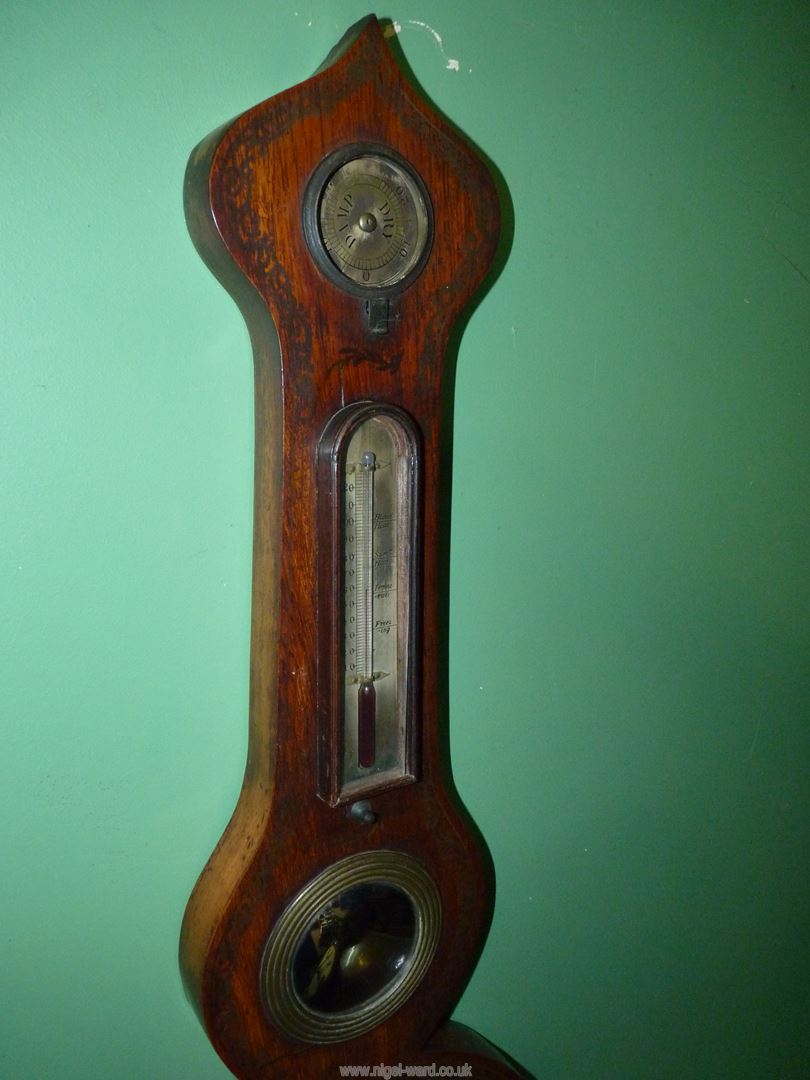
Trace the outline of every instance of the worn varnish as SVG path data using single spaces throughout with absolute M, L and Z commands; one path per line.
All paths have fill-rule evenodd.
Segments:
M 441 715 L 437 596 L 441 585 L 438 547 L 440 411 L 448 336 L 490 267 L 499 237 L 498 201 L 490 175 L 480 158 L 404 81 L 373 16 L 354 27 L 318 73 L 308 81 L 254 108 L 203 140 L 190 159 L 186 181 L 186 219 L 199 252 L 240 306 L 251 333 L 255 363 L 256 446 L 249 752 L 243 788 L 231 822 L 194 888 L 183 923 L 180 956 L 185 986 L 212 1043 L 230 1069 L 240 1078 L 338 1076 L 337 1064 L 393 1062 L 472 1063 L 475 1078 L 517 1075 L 486 1041 L 447 1019 L 468 981 L 492 916 L 492 880 L 489 862 L 457 801 L 445 766 Z M 324 586 L 324 521 L 318 498 L 318 445 L 327 423 L 342 406 L 355 401 L 383 402 L 399 407 L 415 421 L 422 439 L 421 548 L 418 780 L 373 796 L 374 823 L 359 822 L 319 794 L 319 656 L 323 657 Z M 283 909 L 305 884 L 337 859 L 378 848 L 412 855 L 433 877 L 441 896 L 441 934 L 428 974 L 395 1013 L 366 1034 L 327 1046 L 301 1042 L 282 1033 L 267 1017 L 258 978 L 265 944 Z M 435 232 L 430 256 L 417 280 L 391 301 L 388 333 L 371 333 L 363 302 L 325 279 L 308 251 L 301 225 L 301 202 L 308 179 L 327 154 L 356 141 L 389 146 L 416 168 L 431 195 Z

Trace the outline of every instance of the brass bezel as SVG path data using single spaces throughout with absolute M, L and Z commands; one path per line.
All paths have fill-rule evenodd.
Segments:
M 357 142 L 341 148 L 328 155 L 317 167 L 307 182 L 302 201 L 301 218 L 304 235 L 312 257 L 322 273 L 335 285 L 354 296 L 365 298 L 395 295 L 407 289 L 420 274 L 430 253 L 434 236 L 433 208 L 426 185 L 412 164 L 388 145 L 369 142 Z M 320 207 L 325 189 L 331 178 L 345 165 L 364 158 L 380 159 L 403 175 L 416 198 L 417 213 L 421 216 L 424 234 L 413 263 L 402 277 L 386 285 L 367 285 L 354 279 L 350 273 L 343 271 L 326 250 L 320 224 Z
M 261 962 L 260 991 L 268 1017 L 284 1034 L 308 1043 L 325 1044 L 347 1040 L 366 1032 L 387 1018 L 408 1000 L 428 970 L 438 943 L 441 927 L 441 899 L 434 880 L 421 863 L 406 853 L 390 850 L 360 852 L 330 865 L 301 889 L 285 909 L 269 935 Z M 293 979 L 293 961 L 300 942 L 318 913 L 339 894 L 350 888 L 365 883 L 378 883 L 395 887 L 405 894 L 413 907 L 416 927 L 411 955 L 400 973 L 379 992 L 352 1009 L 330 1013 L 314 1010 L 303 1002 L 295 990 Z

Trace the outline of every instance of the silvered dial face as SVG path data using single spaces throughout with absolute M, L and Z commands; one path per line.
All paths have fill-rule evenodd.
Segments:
M 372 290 L 395 287 L 402 283 L 420 267 L 430 240 L 430 214 L 422 185 L 408 168 L 383 154 L 364 153 L 343 162 L 331 174 L 322 189 L 317 206 L 317 226 L 318 238 L 331 265 L 352 284 Z

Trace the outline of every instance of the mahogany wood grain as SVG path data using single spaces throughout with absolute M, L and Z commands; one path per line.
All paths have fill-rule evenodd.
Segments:
M 193 891 L 182 927 L 180 958 L 186 990 L 218 1054 L 240 1079 L 338 1076 L 338 1064 L 410 1061 L 479 1062 L 475 1077 L 516 1075 L 510 1064 L 470 1032 L 442 1027 L 466 985 L 485 938 L 492 912 L 493 886 L 490 862 L 454 793 L 445 760 L 440 709 L 439 575 L 440 409 L 448 336 L 490 267 L 499 237 L 499 204 L 489 172 L 475 152 L 408 86 L 393 59 L 376 19 L 370 17 L 353 28 L 323 68 L 310 80 L 257 106 L 209 136 L 191 155 L 186 178 L 186 219 L 199 252 L 239 305 L 249 327 L 254 351 L 256 430 L 249 751 L 243 787 L 234 815 Z M 318 543 L 317 456 L 319 440 L 328 420 L 345 404 L 368 399 L 403 408 L 417 423 L 423 442 L 423 527 L 420 680 L 420 781 L 373 796 L 374 824 L 357 823 L 318 795 L 318 625 Z M 409 853 L 428 869 L 440 889 L 442 931 L 430 971 L 406 1003 L 376 1028 L 352 1040 L 326 1046 L 295 1041 L 276 1029 L 263 1011 L 258 975 L 265 941 L 289 900 L 320 871 L 342 857 L 380 847 Z M 436 229 L 431 254 L 418 280 L 392 300 L 388 334 L 371 334 L 361 301 L 327 281 L 309 255 L 301 225 L 301 200 L 308 179 L 327 153 L 359 140 L 392 147 L 414 166 L 431 192 Z

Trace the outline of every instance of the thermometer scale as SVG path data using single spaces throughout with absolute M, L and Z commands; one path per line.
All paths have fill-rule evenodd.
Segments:
M 374 451 L 363 450 L 358 461 L 349 463 L 346 468 L 344 515 L 344 580 L 345 614 L 344 630 L 345 680 L 344 731 L 353 730 L 357 738 L 348 740 L 344 774 L 354 761 L 359 769 L 372 769 L 377 759 L 377 693 L 374 682 L 394 675 L 394 684 L 382 684 L 380 718 L 396 713 L 396 695 L 385 692 L 395 684 L 396 650 L 395 618 L 396 614 L 396 564 L 392 541 L 394 518 L 389 510 L 378 510 L 379 517 L 375 518 L 375 473 L 381 466 Z M 386 655 L 388 671 L 375 670 L 375 644 L 377 661 Z M 360 445 L 367 445 L 369 440 L 363 439 Z
M 344 640 L 346 697 L 343 729 L 356 729 L 355 746 L 350 744 L 344 768 L 354 760 L 359 768 L 370 769 L 375 765 L 376 755 L 377 696 L 374 681 L 392 674 L 373 670 L 375 638 L 390 634 L 393 624 L 390 614 L 390 594 L 394 592 L 394 607 L 396 602 L 393 580 L 395 570 L 393 552 L 389 547 L 375 549 L 375 541 L 386 540 L 393 523 L 390 513 L 374 523 L 374 474 L 378 467 L 376 454 L 365 449 L 359 461 L 348 465 L 345 486 L 345 543 L 344 570 L 345 619 Z M 349 722 L 353 713 L 357 723 Z M 380 711 L 388 714 L 390 706 Z
M 478 1080 L 522 1075 L 497 1050 L 471 1030 L 448 1020 L 480 953 L 492 913 L 492 879 L 488 857 L 458 800 L 447 769 L 440 608 L 445 578 L 438 545 L 443 522 L 441 428 L 446 353 L 452 330 L 492 263 L 499 237 L 498 202 L 490 172 L 478 154 L 404 81 L 373 15 L 353 27 L 313 78 L 257 106 L 207 137 L 191 155 L 186 175 L 185 214 L 198 251 L 241 307 L 252 337 L 256 382 L 256 452 L 249 752 L 245 780 L 233 817 L 190 897 L 181 934 L 180 959 L 185 988 L 216 1051 L 241 1080 L 300 1080 L 337 1075 L 339 1066 L 399 1062 L 428 1067 L 471 1066 Z

